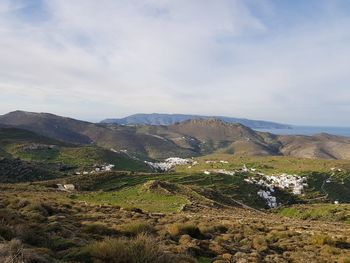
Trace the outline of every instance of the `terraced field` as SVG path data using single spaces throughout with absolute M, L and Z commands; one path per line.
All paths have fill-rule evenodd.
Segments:
M 2 219 L 0 223 L 0 236 L 5 240 L 1 243 L 0 250 L 3 254 L 4 248 L 10 254 L 12 250 L 7 248 L 13 247 L 27 260 L 39 259 L 44 262 L 112 262 L 113 258 L 123 256 L 133 258 L 127 248 L 136 249 L 143 256 L 145 261 L 129 261 L 134 263 L 155 262 L 160 258 L 165 262 L 303 262 L 348 262 L 350 255 L 350 225 L 340 222 L 320 221 L 316 219 L 312 221 L 286 217 L 271 213 L 262 213 L 237 207 L 189 206 L 184 211 L 161 213 L 146 212 L 138 209 L 123 209 L 113 204 L 99 204 L 94 201 L 78 201 L 71 193 L 62 192 L 43 186 L 42 185 L 2 185 L 0 193 L 0 215 Z M 127 193 L 130 197 L 136 193 Z
M 123 255 L 133 263 L 150 262 L 174 263 L 213 262 L 218 263 L 231 262 L 347 262 L 350 257 L 350 211 L 349 207 L 350 177 L 348 163 L 344 161 L 313 160 L 284 157 L 233 157 L 229 155 L 213 155 L 196 158 L 184 165 L 179 165 L 166 172 L 137 172 L 138 167 L 146 167 L 144 163 L 131 159 L 126 155 L 93 146 L 83 146 L 57 145 L 50 147 L 35 144 L 32 138 L 29 143 L 14 144 L 9 140 L 1 145 L 10 156 L 0 161 L 23 169 L 4 169 L 11 172 L 5 177 L 10 184 L 0 184 L 0 256 L 11 258 L 18 253 L 29 262 L 112 262 Z M 293 187 L 276 186 L 271 190 L 270 176 L 289 178 L 285 173 L 290 174 L 291 178 L 303 178 L 300 182 L 305 183 L 299 195 L 293 192 Z M 115 161 L 116 167 L 115 171 L 74 174 L 73 171 L 89 169 L 99 162 L 111 163 Z M 277 208 L 270 209 L 266 198 L 258 193 L 269 191 L 276 199 Z M 68 172 L 59 172 L 59 163 L 76 168 Z M 57 185 L 72 184 L 75 190 L 60 191 Z M 135 256 L 133 251 L 139 251 L 141 255 Z M 39 163 L 41 169 L 36 170 Z

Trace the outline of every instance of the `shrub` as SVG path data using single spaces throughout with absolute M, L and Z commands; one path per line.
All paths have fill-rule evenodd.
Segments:
M 194 263 L 198 262 L 191 257 L 183 255 L 176 255 L 165 253 L 159 248 L 155 240 L 149 236 L 142 234 L 132 239 L 119 238 L 119 239 L 108 238 L 103 241 L 96 242 L 89 246 L 88 250 L 94 262 L 99 263 Z
M 229 229 L 225 226 L 221 224 L 216 224 L 218 225 L 204 226 L 200 226 L 199 228 L 201 232 L 201 233 L 206 234 L 224 233 L 226 233 L 228 230 Z
M 196 225 L 188 223 L 186 224 L 175 224 L 171 225 L 168 229 L 169 234 L 172 236 L 178 236 L 187 234 L 193 238 L 200 238 L 202 235 L 201 231 L 199 229 Z
M 54 237 L 56 238 L 51 238 L 49 242 L 49 246 L 51 249 L 56 251 L 63 250 L 70 248 L 75 246 L 75 243 L 70 240 L 65 239 L 60 237 Z
M 340 263 L 350 263 L 350 257 L 348 256 L 341 256 L 340 259 L 339 257 L 337 262 Z
M 159 251 L 157 246 L 154 240 L 145 235 L 141 235 L 134 239 L 130 240 L 124 239 L 112 239 L 108 238 L 101 242 L 96 242 L 90 246 L 90 252 L 95 261 L 99 263 L 151 263 L 155 262 L 159 257 Z
M 26 209 L 31 212 L 35 212 L 45 217 L 50 215 L 49 211 L 46 209 L 50 209 L 51 210 L 49 206 L 46 206 L 41 203 L 36 202 L 26 206 Z
M 198 261 L 193 258 L 193 257 L 186 255 L 179 255 L 169 254 L 165 254 L 161 256 L 160 257 L 156 263 L 198 263 Z M 203 260 L 199 262 L 211 262 L 210 260 L 205 261 L 202 259 Z
M 127 211 L 134 212 L 138 213 L 143 214 L 143 213 L 142 209 L 135 207 L 125 207 L 124 210 Z
M 325 257 L 331 255 L 335 255 L 340 253 L 340 250 L 339 249 L 328 245 L 325 245 L 321 247 L 320 254 L 321 255 Z
M 14 237 L 12 229 L 9 226 L 5 225 L 0 225 L 0 238 L 2 238 L 6 240 L 10 240 Z
M 325 234 L 320 234 L 313 236 L 312 240 L 315 245 L 321 245 L 319 246 L 328 245 L 333 246 L 335 245 L 335 241 L 329 236 Z
M 14 239 L 4 244 L 0 244 L 0 261 L 3 262 L 7 262 L 20 263 L 24 261 L 22 261 L 23 255 L 23 249 L 21 241 L 16 239 Z
M 32 262 L 39 263 L 48 263 L 53 261 L 49 259 L 49 256 L 42 253 L 39 254 L 35 249 L 24 249 L 21 241 L 17 239 L 12 239 L 12 240 L 6 243 L 0 244 L 0 262 L 19 263 L 28 262 L 28 263 Z
M 83 226 L 84 231 L 91 234 L 106 235 L 113 235 L 117 234 L 117 232 L 116 230 L 105 225 L 100 223 L 94 223 L 90 224 L 87 224 Z
M 18 202 L 18 206 L 19 208 L 23 208 L 29 205 L 30 203 L 31 202 L 25 199 L 23 199 Z
M 92 257 L 89 248 L 85 247 L 83 248 L 74 248 L 68 249 L 63 258 L 63 261 L 73 262 L 77 262 L 92 263 Z
M 22 224 L 17 226 L 16 225 L 15 231 L 18 238 L 24 242 L 34 246 L 46 246 L 47 240 L 47 233 L 44 232 L 39 226 L 35 225 L 28 225 Z
M 257 250 L 258 252 L 262 252 L 267 250 L 268 249 L 268 245 L 266 239 L 262 236 L 258 236 L 253 238 L 252 243 L 253 248 Z
M 150 234 L 155 232 L 155 230 L 152 225 L 141 223 L 135 222 L 137 223 L 131 223 L 125 224 L 120 226 L 121 231 L 127 235 L 134 236 L 136 236 L 143 233 L 146 234 Z

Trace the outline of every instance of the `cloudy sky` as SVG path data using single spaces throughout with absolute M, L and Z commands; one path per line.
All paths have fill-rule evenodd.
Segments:
M 350 126 L 350 1 L 344 0 L 131 0 L 0 0 L 0 114 L 18 109 L 31 111 L 48 112 L 89 120 L 99 120 L 108 117 L 118 117 L 139 112 L 186 113 L 240 117 L 269 120 L 293 124 Z

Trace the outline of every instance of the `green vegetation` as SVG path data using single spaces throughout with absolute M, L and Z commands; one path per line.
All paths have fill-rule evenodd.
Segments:
M 100 199 L 100 202 L 113 202 L 119 205 L 127 200 L 129 206 L 136 205 L 137 201 L 142 201 L 137 194 L 144 183 L 150 180 L 159 180 L 186 186 L 191 187 L 193 193 L 184 193 L 181 195 L 197 195 L 192 197 L 194 198 L 207 195 L 206 190 L 212 190 L 223 195 L 243 201 L 246 204 L 256 207 L 266 207 L 266 202 L 256 195 L 258 187 L 244 181 L 244 175 L 233 176 L 220 174 L 221 175 L 206 175 L 202 173 L 192 174 L 177 173 L 161 174 L 150 174 L 110 173 L 111 174 L 94 175 L 90 175 L 72 178 L 71 180 L 66 179 L 66 181 L 74 184 L 80 189 L 89 190 L 120 191 L 113 193 L 120 199 L 113 198 L 110 192 L 98 194 L 93 194 L 87 193 L 85 199 L 92 202 Z M 281 198 L 288 200 L 294 200 L 290 194 L 281 194 Z M 150 196 L 156 196 L 152 192 Z M 164 198 L 170 198 L 166 194 Z M 123 191 L 124 187 L 129 189 Z M 145 196 L 144 192 L 141 196 Z M 128 199 L 130 195 L 132 198 Z
M 122 153 L 118 153 L 96 146 L 79 146 L 62 142 L 54 139 L 39 135 L 29 131 L 12 128 L 0 128 L 0 158 L 6 158 L 6 172 L 1 174 L 2 177 L 8 173 L 13 173 L 12 178 L 0 178 L 0 181 L 6 182 L 29 181 L 33 179 L 40 180 L 49 179 L 62 176 L 65 172 L 71 172 L 77 169 L 81 171 L 85 169 L 90 170 L 96 165 L 111 164 L 115 165 L 114 169 L 118 170 L 139 171 L 150 171 L 150 168 L 141 161 L 135 160 Z M 18 158 L 21 160 L 14 160 Z
M 106 239 L 103 241 L 97 242 L 89 246 L 89 250 L 92 257 L 97 262 L 124 263 L 170 263 L 175 262 L 192 263 L 197 262 L 189 256 L 177 256 L 168 254 L 164 254 L 159 248 L 155 240 L 148 236 L 144 235 L 140 235 L 133 239 Z
M 116 229 L 107 226 L 107 225 L 99 223 L 95 222 L 97 223 L 94 223 L 84 224 L 83 229 L 86 233 L 104 235 L 113 235 L 117 234 L 117 233 Z
M 119 191 L 113 192 L 91 193 L 79 195 L 75 196 L 75 199 L 89 202 L 99 204 L 111 204 L 120 206 L 125 208 L 129 208 L 136 207 L 146 211 L 155 212 L 175 212 L 179 210 L 182 206 L 188 203 L 188 201 L 185 197 L 174 195 L 169 195 L 158 193 L 148 192 L 142 191 L 141 187 L 132 187 L 130 188 L 126 188 Z
M 73 138 L 86 145 L 75 145 L 62 142 L 18 129 L 0 129 L 0 260 L 5 262 L 17 255 L 25 262 L 70 262 L 105 263 L 172 262 L 176 263 L 241 262 L 346 262 L 350 257 L 350 204 L 350 165 L 348 161 L 317 160 L 288 157 L 235 157 L 225 154 L 218 154 L 194 158 L 199 164 L 178 166 L 168 173 L 146 173 L 151 171 L 142 161 L 130 158 L 127 154 L 108 150 L 91 143 L 90 139 L 74 130 L 91 124 L 74 123 Z M 252 150 L 265 151 L 264 145 L 249 144 L 253 140 L 273 140 L 267 134 L 257 136 L 254 132 L 239 125 L 228 126 L 211 120 L 209 132 L 194 128 L 191 122 L 187 128 L 176 125 L 171 129 L 164 127 L 123 127 L 103 125 L 92 125 L 91 136 L 101 135 L 100 145 L 106 147 L 114 142 L 119 150 L 125 141 L 135 143 L 133 149 L 141 156 L 164 156 L 164 152 L 171 155 L 210 152 L 218 149 L 236 154 L 235 149 L 247 154 Z M 258 171 L 268 175 L 297 174 L 307 178 L 307 189 L 300 195 L 295 195 L 288 189 L 274 189 L 273 194 L 284 207 L 269 210 L 265 200 L 257 194 L 264 186 L 247 182 L 247 178 L 257 175 Z M 114 164 L 117 171 L 107 172 L 74 174 L 74 172 L 91 171 L 95 165 Z M 59 191 L 56 184 L 73 184 L 76 190 Z M 245 165 L 250 169 L 249 173 L 241 170 L 231 175 L 223 173 L 220 169 L 231 171 L 240 169 Z M 71 137 L 62 126 L 59 131 L 61 138 Z M 194 138 L 179 137 L 179 132 L 187 132 Z M 238 143 L 221 139 L 229 136 Z M 196 138 L 207 138 L 204 144 Z
M 118 178 L 130 177 L 134 186 L 121 187 L 119 191 L 105 192 L 92 192 L 74 193 L 59 192 L 42 184 L 17 184 L 0 186 L 0 239 L 4 240 L 0 245 L 0 255 L 11 256 L 11 246 L 19 248 L 24 258 L 36 262 L 135 262 L 140 258 L 145 262 L 154 256 L 162 262 L 211 262 L 215 260 L 257 262 L 273 260 L 283 262 L 282 259 L 292 262 L 301 262 L 306 258 L 312 261 L 338 262 L 349 257 L 350 229 L 346 224 L 332 224 L 331 217 L 322 219 L 324 223 L 316 220 L 311 225 L 299 220 L 283 218 L 278 214 L 263 214 L 235 207 L 212 206 L 211 202 L 203 202 L 199 199 L 190 200 L 194 203 L 180 213 L 148 213 L 146 209 L 122 209 L 110 200 L 121 192 L 125 202 L 129 199 L 146 197 L 146 203 L 154 208 L 162 203 L 169 204 L 164 211 L 168 211 L 173 202 L 167 203 L 164 198 L 180 198 L 187 203 L 183 193 L 191 194 L 190 189 L 196 186 L 157 182 L 138 184 L 152 175 L 142 175 L 120 174 Z M 183 175 L 169 175 L 164 177 L 176 176 L 176 181 L 184 180 Z M 138 255 L 132 253 L 137 246 Z M 33 258 L 40 258 L 42 261 L 34 261 Z M 90 196 L 91 201 L 82 198 Z M 137 242 L 141 238 L 144 243 Z M 188 196 L 194 199 L 194 194 Z M 7 252 L 2 254 L 2 249 Z
M 281 156 L 272 156 L 256 157 L 252 156 L 238 157 L 227 154 L 213 154 L 195 158 L 199 162 L 198 165 L 193 166 L 189 169 L 185 166 L 176 166 L 176 172 L 195 173 L 205 170 L 216 169 L 220 169 L 233 170 L 242 168 L 244 164 L 249 168 L 253 168 L 261 172 L 268 174 L 283 173 L 296 174 L 314 172 L 325 172 L 329 173 L 331 168 L 339 168 L 350 171 L 350 161 L 344 160 L 311 159 Z M 204 163 L 209 160 L 210 161 L 216 161 L 216 163 Z M 229 163 L 220 163 L 221 160 L 226 161 Z
M 88 169 L 97 164 L 99 165 L 104 164 L 111 164 L 115 165 L 115 169 L 119 170 L 140 171 L 146 171 L 150 169 L 143 163 L 132 159 L 123 154 L 114 152 L 101 148 L 93 146 L 75 147 L 59 147 L 42 149 L 22 151 L 23 146 L 18 146 L 12 149 L 11 153 L 13 157 L 18 157 L 24 160 L 57 163 L 62 163 L 68 166 L 81 169 Z
M 132 236 L 136 236 L 140 234 L 153 234 L 155 231 L 154 227 L 152 225 L 141 222 L 133 222 L 131 223 L 127 223 L 119 226 L 120 231 L 127 235 Z
M 212 261 L 210 258 L 200 257 L 196 259 L 199 261 L 197 262 L 202 263 L 211 263 Z
M 341 222 L 350 223 L 350 204 L 342 204 L 338 205 L 332 204 L 315 204 L 313 205 L 295 205 L 291 207 L 281 208 L 283 209 L 278 210 L 278 213 L 283 216 L 301 219 L 306 220 L 319 220 L 337 222 Z
M 53 139 L 43 136 L 42 136 L 30 131 L 14 128 L 0 128 L 0 147 L 4 147 L 9 146 L 15 144 L 38 143 L 46 144 L 59 145 L 63 146 L 65 145 L 69 145 L 69 144 Z
M 0 183 L 8 183 L 27 182 L 45 180 L 61 177 L 63 176 L 63 174 L 53 169 L 49 165 L 34 163 L 36 162 L 29 162 L 23 161 L 19 159 L 10 159 L 6 158 L 2 159 L 0 157 Z
M 114 173 L 95 175 L 88 175 L 65 180 L 74 184 L 80 189 L 92 191 L 112 191 L 116 198 L 112 199 L 112 192 L 98 194 L 94 193 L 89 197 L 90 193 L 86 193 L 86 200 L 93 202 L 99 200 L 99 202 L 113 202 L 119 205 L 125 201 L 129 202 L 128 206 L 136 205 L 140 199 L 135 197 L 144 183 L 151 180 L 158 180 L 185 186 L 190 187 L 191 193 L 181 193 L 182 196 L 196 198 L 196 193 L 201 196 L 211 196 L 205 191 L 212 191 L 233 199 L 241 201 L 250 206 L 258 208 L 265 208 L 267 203 L 256 194 L 260 188 L 259 186 L 247 183 L 244 179 L 250 174 L 238 173 L 234 176 L 222 174 L 206 174 L 200 172 L 196 173 L 182 173 L 148 174 Z M 274 194 L 280 203 L 286 204 L 290 204 L 314 202 L 318 200 L 324 201 L 327 200 L 345 202 L 349 202 L 350 179 L 349 175 L 341 175 L 338 179 L 334 177 L 331 183 L 324 183 L 331 173 L 303 173 L 302 175 L 308 178 L 306 191 L 304 195 L 296 196 L 289 192 L 284 190 L 277 189 Z M 326 190 L 328 194 L 328 196 L 322 191 Z M 128 196 L 132 197 L 128 201 Z M 117 200 L 118 196 L 119 202 Z

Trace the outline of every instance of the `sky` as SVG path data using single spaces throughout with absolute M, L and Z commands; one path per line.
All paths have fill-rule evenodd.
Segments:
M 111 0 L 0 0 L 0 115 L 15 110 L 53 113 L 85 120 L 96 121 L 109 117 L 121 117 L 136 113 L 175 113 L 232 116 L 304 125 L 350 126 L 350 1 L 346 0 Z

